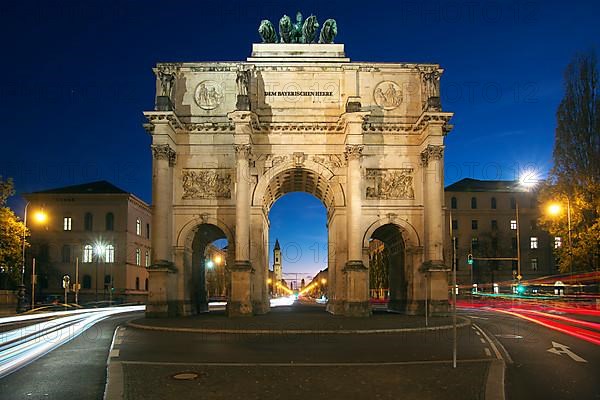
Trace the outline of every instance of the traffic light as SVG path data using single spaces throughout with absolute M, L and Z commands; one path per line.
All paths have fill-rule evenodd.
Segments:
M 473 264 L 473 256 L 472 254 L 468 254 L 467 258 L 467 262 L 470 266 L 471 265 Z

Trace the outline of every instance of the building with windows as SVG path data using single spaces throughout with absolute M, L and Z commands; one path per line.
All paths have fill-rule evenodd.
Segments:
M 445 187 L 446 220 L 445 227 L 445 256 L 451 266 L 452 246 L 451 236 L 456 237 L 457 257 L 457 278 L 459 285 L 467 287 L 477 283 L 479 290 L 492 291 L 495 283 L 505 290 L 518 279 L 519 271 L 523 281 L 525 281 L 558 273 L 553 254 L 554 246 L 562 246 L 562 239 L 552 237 L 538 226 L 541 208 L 538 202 L 536 190 L 522 185 L 517 181 L 481 180 L 467 178 Z M 467 257 L 471 253 L 473 257 L 473 264 L 468 264 Z
M 44 224 L 31 224 L 30 248 L 27 253 L 26 279 L 31 279 L 32 264 L 35 257 L 37 281 L 35 298 L 41 301 L 51 296 L 63 294 L 63 277 L 68 274 L 71 284 L 80 283 L 79 297 L 80 303 L 110 299 L 110 288 L 114 300 L 126 302 L 145 301 L 148 289 L 148 275 L 146 268 L 151 262 L 150 232 L 152 216 L 150 206 L 134 195 L 123 190 L 106 181 L 83 184 L 30 193 L 23 196 L 29 201 L 28 215 L 43 210 L 48 217 Z

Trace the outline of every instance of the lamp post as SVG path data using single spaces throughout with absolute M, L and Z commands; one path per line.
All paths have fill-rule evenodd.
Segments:
M 573 269 L 572 244 L 571 225 L 571 213 L 570 198 L 571 197 L 567 196 L 567 218 L 568 234 L 569 256 L 569 272 L 572 277 Z M 553 203 L 549 205 L 548 210 L 549 214 L 556 216 L 561 213 L 562 207 L 559 203 Z
M 102 243 L 98 243 L 95 247 L 96 257 L 96 275 L 95 296 L 95 300 L 97 303 L 98 299 L 98 274 L 100 257 L 103 255 L 106 249 L 104 245 Z
M 17 311 L 18 313 L 26 311 L 27 306 L 25 299 L 25 286 L 24 281 L 25 271 L 26 257 L 25 259 L 26 252 L 27 217 L 29 205 L 32 202 L 28 201 L 25 206 L 23 222 L 22 252 L 22 258 L 21 277 L 17 295 L 18 296 Z M 36 212 L 34 216 L 37 222 L 42 223 L 46 221 L 47 217 L 45 213 L 41 210 Z

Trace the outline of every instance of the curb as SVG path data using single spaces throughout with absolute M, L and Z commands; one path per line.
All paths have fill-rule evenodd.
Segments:
M 165 327 L 151 326 L 128 321 L 127 326 L 137 329 L 157 331 L 193 333 L 210 334 L 242 334 L 261 335 L 265 334 L 278 335 L 285 335 L 318 334 L 322 335 L 345 334 L 386 334 L 435 331 L 453 329 L 453 325 L 444 325 L 432 327 L 400 328 L 378 329 L 351 329 L 329 330 L 271 329 L 241 329 L 183 328 Z M 471 321 L 466 317 L 456 317 L 464 322 L 455 324 L 457 328 L 460 328 L 471 325 Z
M 505 400 L 505 371 L 506 365 L 503 359 L 496 359 L 491 361 L 488 373 L 485 389 L 485 400 Z
M 120 400 L 124 398 L 124 384 L 123 369 L 120 361 L 111 361 L 111 359 L 115 358 L 114 354 L 115 340 L 121 327 L 118 325 L 114 332 L 107 360 L 107 375 L 103 400 Z

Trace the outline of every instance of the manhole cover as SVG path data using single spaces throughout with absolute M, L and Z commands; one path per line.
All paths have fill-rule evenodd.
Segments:
M 192 372 L 182 372 L 173 375 L 172 378 L 176 380 L 193 380 L 198 378 L 199 374 Z

